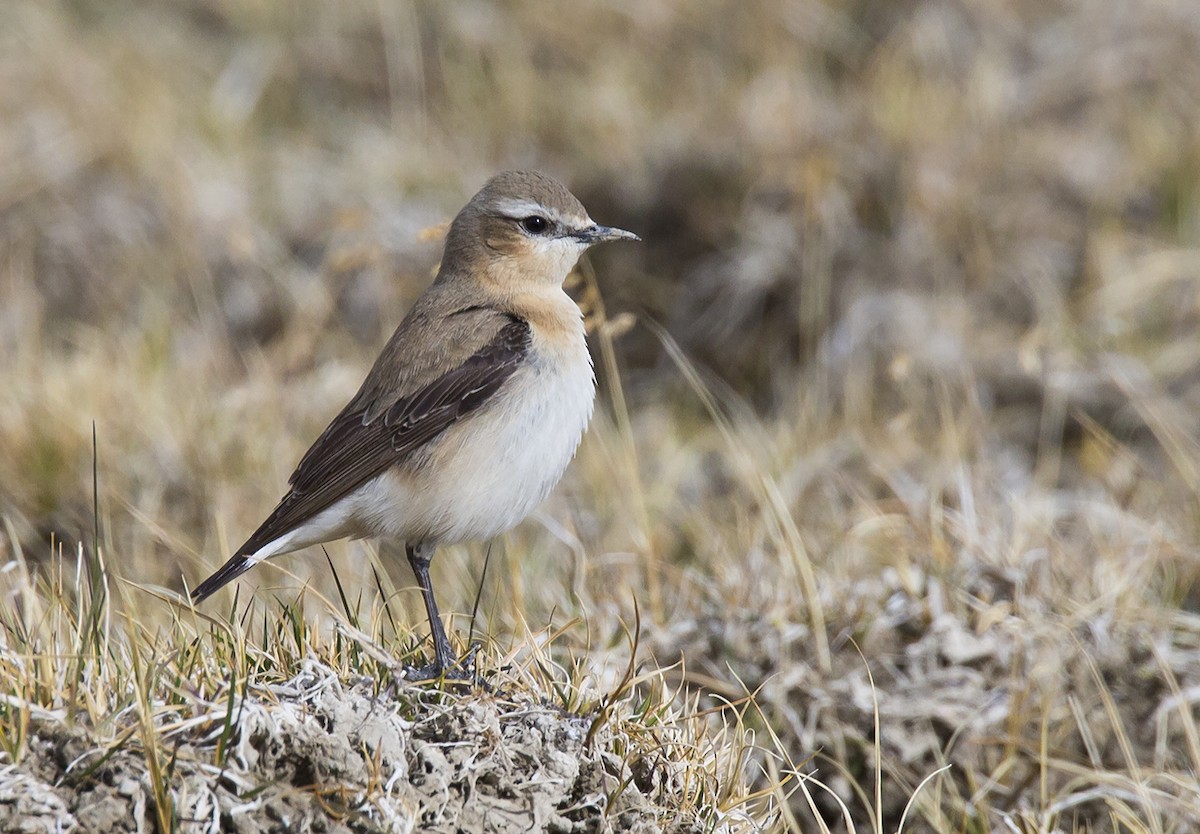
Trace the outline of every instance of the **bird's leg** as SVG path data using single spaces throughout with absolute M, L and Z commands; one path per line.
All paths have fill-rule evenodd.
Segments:
M 436 548 L 432 542 L 419 542 L 414 545 L 406 543 L 406 553 L 422 594 L 430 624 L 435 656 L 434 662 L 420 669 L 406 669 L 406 680 L 428 680 L 440 677 L 446 673 L 456 671 L 457 667 L 453 660 L 452 650 L 438 611 L 429 574 L 429 568 Z

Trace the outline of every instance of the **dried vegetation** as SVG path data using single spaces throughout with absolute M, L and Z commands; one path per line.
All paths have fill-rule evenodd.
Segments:
M 157 4 L 11 1 L 0 31 L 0 745 L 0 830 L 509 830 L 714 830 L 1012 832 L 1187 832 L 1200 824 L 1200 14 L 1194 2 L 611 2 L 556 12 L 541 4 L 174 0 Z M 592 314 L 603 407 L 565 483 L 535 519 L 494 545 L 442 552 L 434 576 L 460 640 L 475 630 L 494 692 L 396 689 L 384 659 L 418 653 L 420 607 L 405 568 L 359 543 L 280 561 L 197 613 L 173 601 L 261 519 L 306 444 L 357 385 L 371 357 L 432 273 L 440 224 L 495 169 L 536 165 L 565 178 L 599 219 L 639 231 L 646 244 L 598 254 L 576 289 Z

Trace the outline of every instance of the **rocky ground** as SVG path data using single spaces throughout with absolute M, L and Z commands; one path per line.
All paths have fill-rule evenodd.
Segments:
M 570 714 L 562 709 L 496 695 L 401 690 L 377 693 L 373 681 L 343 682 L 331 670 L 314 663 L 299 676 L 234 702 L 234 730 L 226 734 L 221 713 L 166 728 L 161 736 L 172 758 L 163 764 L 170 787 L 170 813 L 182 831 L 279 832 L 364 832 L 387 831 L 482 832 L 695 832 L 711 830 L 712 821 L 682 816 L 664 827 L 663 816 L 672 789 L 668 764 L 637 759 L 632 765 L 613 753 L 611 731 L 591 732 L 594 718 Z M 139 743 L 99 747 L 88 728 L 45 719 L 31 723 L 27 752 L 19 766 L 7 766 L 0 775 L 0 830 L 7 834 L 54 832 L 147 832 L 158 830 L 159 796 Z

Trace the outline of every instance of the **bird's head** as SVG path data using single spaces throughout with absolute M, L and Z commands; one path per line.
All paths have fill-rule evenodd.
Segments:
M 496 280 L 561 285 L 584 251 L 598 243 L 614 240 L 640 240 L 637 235 L 623 230 L 596 224 L 576 197 L 558 181 L 538 172 L 511 171 L 498 174 L 488 181 L 455 218 L 448 233 L 441 270 L 490 277 Z

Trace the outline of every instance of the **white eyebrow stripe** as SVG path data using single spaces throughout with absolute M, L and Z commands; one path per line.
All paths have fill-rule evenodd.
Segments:
M 517 218 L 528 216 L 535 214 L 559 219 L 557 213 L 535 202 L 513 198 L 503 198 L 496 201 L 496 207 L 499 212 L 506 216 Z

